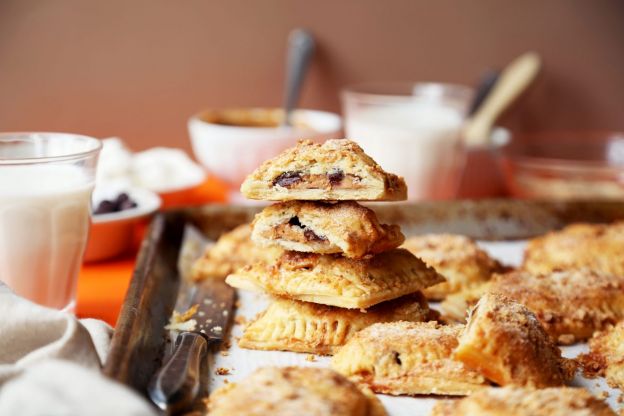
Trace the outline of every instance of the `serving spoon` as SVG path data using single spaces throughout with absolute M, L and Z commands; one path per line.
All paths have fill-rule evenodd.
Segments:
M 541 66 L 541 60 L 538 54 L 534 52 L 528 52 L 513 60 L 503 71 L 489 94 L 473 116 L 465 123 L 463 134 L 466 145 L 470 147 L 487 145 L 489 142 L 490 132 L 495 122 L 500 115 L 531 83 L 537 75 Z
M 283 103 L 284 117 L 281 126 L 292 126 L 292 114 L 298 102 L 302 85 L 310 63 L 314 51 L 315 43 L 314 39 L 310 33 L 303 29 L 295 29 L 288 35 L 288 46 L 286 64 L 286 74 Z

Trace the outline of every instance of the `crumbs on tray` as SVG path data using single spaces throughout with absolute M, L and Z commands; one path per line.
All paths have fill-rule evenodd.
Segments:
M 185 331 L 192 331 L 196 329 L 197 325 L 197 321 L 191 318 L 198 312 L 199 305 L 195 304 L 183 313 L 180 313 L 174 310 L 169 322 L 169 324 L 164 328 L 170 330 Z

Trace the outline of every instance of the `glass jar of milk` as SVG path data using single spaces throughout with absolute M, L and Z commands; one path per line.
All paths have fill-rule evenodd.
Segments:
M 72 311 L 74 307 L 77 279 L 89 232 L 92 192 L 98 155 L 101 145 L 99 141 L 91 137 L 59 133 L 0 133 L 0 279 L 16 293 L 37 303 L 54 308 Z
M 473 95 L 472 88 L 457 85 L 428 83 L 415 84 L 398 83 L 363 85 L 349 88 L 342 93 L 343 110 L 347 137 L 359 143 L 365 151 L 387 171 L 403 176 L 408 186 L 408 200 L 449 199 L 455 197 L 460 183 L 465 156 L 460 132 Z

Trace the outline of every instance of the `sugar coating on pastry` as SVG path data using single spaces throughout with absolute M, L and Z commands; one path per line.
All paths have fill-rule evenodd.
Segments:
M 425 298 L 419 292 L 376 305 L 363 312 L 359 310 L 341 308 L 285 299 L 275 299 L 271 305 L 246 327 L 238 345 L 243 348 L 267 350 L 279 350 L 310 353 L 321 355 L 332 355 L 359 331 L 377 322 L 406 321 L 420 322 L 436 318 L 437 314 L 429 309 Z
M 204 254 L 193 265 L 191 272 L 192 279 L 197 281 L 209 278 L 216 278 L 223 279 L 228 275 L 244 265 L 260 261 L 267 262 L 271 262 L 281 255 L 283 251 L 277 247 L 260 247 L 251 241 L 251 224 L 247 223 L 239 226 L 221 236 L 215 244 L 207 248 Z
M 584 388 L 562 387 L 553 387 L 541 389 L 533 389 L 518 387 L 504 387 L 483 389 L 463 399 L 454 401 L 448 400 L 437 402 L 429 416 L 616 416 L 615 412 L 603 401 L 593 396 Z
M 579 361 L 583 367 L 586 376 L 592 378 L 596 376 L 604 376 L 610 386 L 624 390 L 624 320 L 612 327 L 597 333 L 594 336 L 589 342 L 590 352 L 579 357 Z
M 484 377 L 477 372 L 469 369 L 462 363 L 452 358 L 452 353 L 458 344 L 458 337 L 463 325 L 445 326 L 432 322 L 423 323 L 403 322 L 374 324 L 357 333 L 332 359 L 332 368 L 358 383 L 370 387 L 374 392 L 396 395 L 434 394 L 439 395 L 467 395 L 488 385 Z
M 266 293 L 287 298 L 346 308 L 367 308 L 379 303 L 409 294 L 443 281 L 443 277 L 405 249 L 396 249 L 361 259 L 351 259 L 336 255 L 325 255 L 287 251 L 273 264 L 258 263 L 244 267 L 226 278 L 226 282 L 236 288 Z
M 615 323 L 624 318 L 624 275 L 617 276 L 584 269 L 553 272 L 537 275 L 522 270 L 495 276 L 491 283 L 488 291 L 502 294 L 526 306 L 533 311 L 549 335 L 561 344 L 568 344 L 590 338 L 594 332 Z
M 624 222 L 619 222 L 612 224 L 589 224 L 581 223 L 570 225 L 559 231 L 551 232 L 543 236 L 530 241 L 526 250 L 523 268 L 533 273 L 539 274 L 557 270 L 587 268 L 609 274 L 624 275 L 624 228 Z
M 475 241 L 465 236 L 449 234 L 429 234 L 407 238 L 402 247 L 407 249 L 437 271 L 446 278 L 446 282 L 428 288 L 423 292 L 428 299 L 441 300 L 450 294 L 465 290 L 489 280 L 493 273 L 502 271 L 503 267 L 478 246 Z
M 210 395 L 208 402 L 208 408 L 210 416 L 289 416 L 298 415 L 321 416 L 333 415 L 338 416 L 384 416 L 386 412 L 378 401 L 363 392 L 353 383 L 334 371 L 324 368 L 298 367 L 261 367 L 240 382 L 227 384 Z
M 252 241 L 264 246 L 276 245 L 287 250 L 325 254 L 342 253 L 345 257 L 360 258 L 367 254 L 374 254 L 396 248 L 405 240 L 398 225 L 381 225 L 373 211 L 353 201 L 330 203 L 303 201 L 290 201 L 272 205 L 257 214 L 253 223 Z
M 297 146 L 286 150 L 276 157 L 265 162 L 245 179 L 241 187 L 242 194 L 250 199 L 282 201 L 289 200 L 351 200 L 392 201 L 405 200 L 407 196 L 407 188 L 403 178 L 386 172 L 353 141 L 345 139 L 333 139 L 320 144 L 307 140 L 300 141 Z
M 454 353 L 454 358 L 463 362 L 467 367 L 479 372 L 488 379 L 502 386 L 515 385 L 539 388 L 558 386 L 573 378 L 576 368 L 574 361 L 563 358 L 559 349 L 550 338 L 533 312 L 523 305 L 499 294 L 487 293 L 479 301 L 469 316 L 466 327 L 459 339 L 459 344 Z

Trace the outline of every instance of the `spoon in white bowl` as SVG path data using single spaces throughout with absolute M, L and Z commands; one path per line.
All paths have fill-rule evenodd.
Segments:
M 284 97 L 283 105 L 284 115 L 282 126 L 292 126 L 292 114 L 297 104 L 303 82 L 313 55 L 315 43 L 311 34 L 305 30 L 301 29 L 295 29 L 288 35 L 288 46 L 286 66 L 286 75 Z
M 466 145 L 470 147 L 486 145 L 488 143 L 492 126 L 500 115 L 531 83 L 537 75 L 541 66 L 541 61 L 539 55 L 534 52 L 528 52 L 513 60 L 502 72 L 492 90 L 473 116 L 466 122 L 463 133 Z

